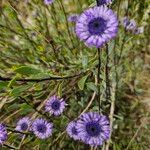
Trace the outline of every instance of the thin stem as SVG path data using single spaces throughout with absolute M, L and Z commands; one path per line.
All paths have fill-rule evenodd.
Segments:
M 29 135 L 32 133 L 26 132 L 22 132 L 9 128 L 7 128 L 7 130 L 12 132 L 17 133 Z
M 62 0 L 59 0 L 60 4 L 62 8 L 63 13 L 64 13 L 66 24 L 67 29 L 69 37 L 72 43 L 72 46 L 74 46 L 74 43 L 72 39 L 72 35 L 69 29 L 69 25 L 66 12 L 62 2 Z
M 115 69 L 114 67 L 115 75 L 115 81 L 116 82 L 112 83 L 111 93 L 110 97 L 111 95 L 111 101 L 110 112 L 109 116 L 110 122 L 110 136 L 105 146 L 105 150 L 109 150 L 109 146 L 110 146 L 113 127 L 113 123 L 114 119 L 113 120 L 115 108 L 115 102 L 117 98 L 118 84 L 118 79 L 117 64 L 117 53 L 116 51 L 117 41 L 119 41 L 119 37 L 115 39 L 115 42 L 113 50 L 113 61 L 114 65 Z M 119 17 L 120 13 L 119 15 L 120 10 L 121 0 L 119 0 L 118 4 L 117 13 L 118 19 Z
M 105 70 L 106 84 L 106 101 L 110 100 L 110 85 L 109 72 L 109 55 L 108 44 L 106 44 L 106 63 Z
M 101 113 L 101 97 L 100 84 L 100 77 L 101 71 L 100 73 L 101 69 L 101 49 L 99 48 L 97 49 L 98 53 L 98 70 L 97 77 L 98 91 L 98 101 L 99 113 Z M 98 7 L 99 5 L 99 0 L 96 0 L 96 3 Z
M 97 6 L 101 5 L 99 4 L 99 0 L 96 0 Z
M 52 48 L 56 58 L 59 56 L 56 56 L 57 52 L 56 54 L 55 43 L 51 35 L 50 34 L 49 28 L 48 25 L 48 19 L 46 11 L 46 9 L 44 9 L 45 15 L 45 24 L 47 32 L 46 31 L 46 36 L 49 41 L 49 45 L 50 44 Z
M 111 94 L 111 104 L 109 117 L 110 121 L 110 136 L 106 144 L 105 149 L 105 150 L 109 150 L 109 147 L 111 142 L 111 138 L 113 130 L 113 125 L 114 117 L 113 119 L 114 115 L 115 107 L 116 93 L 116 83 L 115 81 L 112 85 Z
M 30 43 L 34 50 L 36 50 L 36 43 L 31 39 L 30 38 L 27 32 L 26 31 L 25 26 L 24 28 L 23 24 L 19 18 L 17 13 L 16 10 L 15 6 L 13 5 L 12 4 L 9 0 L 9 3 L 15 14 L 16 19 L 24 34 L 26 38 Z
M 113 54 L 114 52 L 113 58 L 115 70 L 115 83 L 116 81 L 115 88 L 115 101 L 117 99 L 118 89 L 118 75 L 119 77 L 117 70 L 117 65 L 119 61 L 117 61 L 117 50 L 116 52 L 117 41 L 119 41 L 119 38 L 116 38 L 115 41 L 114 49 L 113 50 Z M 121 0 L 119 0 L 118 4 L 117 15 L 119 19 L 119 15 L 121 14 L 119 14 L 120 10 Z M 123 46 L 121 46 L 121 51 L 122 51 Z M 121 54 L 122 52 L 119 53 Z M 124 37 L 125 39 L 125 36 Z
M 79 118 L 82 114 L 86 112 L 92 104 L 92 103 L 94 100 L 96 96 L 96 92 L 94 92 L 89 102 L 85 108 L 80 114 L 78 117 Z M 95 74 L 95 84 L 97 87 L 97 76 Z
M 0 23 L 0 27 L 3 28 L 4 28 L 10 31 L 15 34 L 20 35 L 18 36 L 22 36 L 24 35 L 14 30 L 9 27 L 5 26 L 1 24 Z M 26 38 L 26 37 L 25 36 L 25 38 Z
M 126 35 L 127 31 L 125 27 L 124 32 L 124 36 L 122 42 L 122 44 L 120 50 L 120 55 L 119 55 L 117 63 L 119 64 L 120 60 L 121 60 L 123 51 L 124 49 L 123 50 L 126 40 Z M 129 12 L 130 0 L 128 0 L 128 6 L 126 12 L 125 11 L 125 16 L 128 16 Z
M 9 149 L 14 149 L 15 150 L 16 148 L 12 146 L 7 144 L 3 144 L 3 146 L 8 148 Z
M 123 38 L 122 43 L 120 50 L 120 52 L 117 62 L 118 65 L 122 57 L 123 50 L 126 40 L 126 29 L 124 33 L 125 34 Z
M 36 108 L 33 104 L 29 103 L 26 99 L 20 96 L 19 95 L 20 100 L 22 100 L 28 105 L 41 115 L 49 120 L 50 120 L 50 117 L 46 116 L 48 115 L 44 113 Z
M 98 99 L 99 111 L 101 114 L 101 98 L 100 95 L 101 97 L 100 84 L 100 77 L 101 71 L 100 73 L 101 69 L 101 49 L 99 48 L 97 49 L 98 53 L 98 69 L 97 76 L 98 90 Z
M 16 79 L 16 81 L 25 82 L 40 82 L 53 80 L 57 80 L 70 79 L 81 75 L 82 73 L 79 74 L 70 76 L 60 77 L 50 77 L 46 78 L 32 79 Z M 0 75 L 0 81 L 10 81 L 14 78 L 8 78 L 10 77 L 6 78 L 8 77 L 1 77 Z
M 128 150 L 130 147 L 133 141 L 134 141 L 141 129 L 142 128 L 144 128 L 142 127 L 148 125 L 146 123 L 148 118 L 147 117 L 143 119 L 141 124 L 137 129 L 135 133 L 127 146 L 125 150 Z M 147 115 L 146 114 L 146 116 L 147 116 Z
M 62 37 L 64 37 L 64 36 L 60 30 L 59 29 L 59 25 L 58 27 L 59 22 L 56 15 L 58 13 L 56 13 L 54 4 L 51 5 L 51 11 L 47 5 L 46 7 L 48 11 L 52 17 L 53 23 L 55 27 L 56 30 L 55 31 L 57 32 L 57 36 Z M 62 38 L 62 39 L 66 46 L 70 49 L 69 45 L 64 38 Z
M 49 28 L 48 22 L 48 18 L 47 14 L 46 9 L 44 9 L 45 17 L 45 24 L 47 32 L 46 31 L 46 36 L 49 41 L 49 43 L 51 46 L 54 53 L 54 55 L 57 61 L 58 62 L 63 65 L 65 64 L 63 62 L 60 58 L 59 60 L 59 56 L 57 52 L 57 47 L 55 42 L 50 33 Z

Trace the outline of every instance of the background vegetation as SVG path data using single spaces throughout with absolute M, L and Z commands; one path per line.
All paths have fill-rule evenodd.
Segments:
M 67 19 L 70 14 L 80 14 L 86 9 L 96 4 L 95 0 L 56 0 L 52 5 L 46 6 L 42 0 L 1 0 L 0 3 L 0 121 L 9 125 L 15 127 L 17 120 L 22 117 L 28 115 L 33 119 L 41 115 L 36 110 L 43 111 L 43 105 L 46 99 L 51 95 L 56 94 L 64 98 L 68 105 L 63 116 L 56 118 L 52 118 L 56 128 L 52 137 L 45 140 L 40 140 L 32 136 L 28 136 L 22 139 L 16 133 L 10 132 L 8 141 L 5 143 L 16 149 L 27 150 L 31 149 L 52 150 L 79 150 L 90 149 L 90 147 L 70 139 L 64 131 L 67 123 L 80 115 L 83 111 L 98 111 L 97 95 L 98 91 L 97 78 L 98 55 L 96 48 L 89 48 L 79 41 L 74 32 L 75 23 L 69 23 Z M 101 92 L 102 106 L 101 111 L 109 117 L 113 127 L 111 140 L 109 141 L 110 149 L 117 150 L 150 150 L 150 125 L 149 113 L 150 107 L 150 82 L 149 78 L 150 72 L 150 55 L 149 48 L 150 34 L 149 17 L 150 11 L 149 0 L 114 0 L 110 7 L 117 13 L 120 21 L 125 16 L 135 20 L 139 26 L 144 26 L 144 33 L 137 35 L 128 32 L 127 33 L 120 23 L 118 36 L 101 49 L 101 81 L 100 86 Z M 110 94 L 106 88 L 106 84 L 109 84 Z M 105 149 L 108 145 L 108 143 L 102 147 Z M 0 149 L 9 149 L 7 146 Z M 109 75 L 109 82 L 106 82 L 108 77 Z M 71 76 L 68 78 L 65 76 Z

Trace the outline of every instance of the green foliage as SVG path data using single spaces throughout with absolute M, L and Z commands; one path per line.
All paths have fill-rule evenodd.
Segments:
M 145 123 L 139 132 L 131 142 L 131 140 L 142 123 L 141 119 L 150 116 L 141 104 L 144 97 L 144 91 L 143 87 L 147 86 L 142 81 L 150 82 L 146 78 L 140 78 L 142 71 L 145 77 L 145 71 L 149 70 L 149 65 L 146 65 L 146 58 L 148 54 L 149 38 L 149 0 L 139 1 L 137 0 L 129 1 L 128 15 L 130 19 L 134 18 L 139 26 L 144 26 L 144 33 L 138 35 L 134 35 L 130 32 L 126 32 L 120 23 L 118 36 L 108 43 L 109 61 L 108 65 L 109 69 L 110 87 L 111 92 L 110 99 L 106 99 L 106 59 L 107 57 L 105 44 L 101 49 L 101 71 L 100 78 L 101 82 L 98 86 L 96 77 L 98 65 L 98 56 L 96 48 L 89 48 L 76 37 L 74 30 L 75 24 L 67 21 L 68 16 L 75 13 L 79 14 L 86 9 L 95 5 L 95 0 L 55 0 L 54 4 L 48 6 L 44 5 L 43 0 L 32 0 L 28 2 L 24 1 L 3 1 L 0 4 L 0 102 L 0 121 L 14 127 L 18 119 L 24 116 L 37 117 L 44 117 L 31 106 L 34 106 L 44 112 L 43 104 L 50 96 L 56 94 L 60 97 L 64 98 L 67 104 L 64 114 L 58 117 L 48 116 L 53 122 L 55 126 L 54 135 L 46 140 L 40 140 L 33 136 L 28 136 L 23 140 L 15 133 L 10 132 L 7 144 L 16 148 L 26 150 L 32 149 L 51 150 L 82 150 L 89 149 L 89 146 L 69 138 L 67 134 L 62 134 L 65 130 L 68 122 L 78 117 L 91 101 L 94 92 L 96 95 L 87 111 L 98 111 L 98 105 L 97 100 L 98 90 L 99 86 L 101 91 L 102 107 L 103 113 L 110 117 L 110 109 L 112 105 L 113 97 L 115 100 L 115 109 L 113 119 L 113 129 L 112 138 L 110 144 L 110 149 L 117 150 L 124 150 L 129 146 L 129 150 L 149 150 L 149 128 L 148 123 Z M 128 2 L 127 0 L 114 0 L 110 6 L 118 15 L 119 21 L 127 14 L 126 9 Z M 17 81 L 21 79 L 44 79 L 52 77 L 62 77 L 62 80 L 52 80 L 28 82 L 26 81 Z M 65 79 L 63 77 L 77 75 L 77 76 Z M 21 100 L 20 97 L 25 98 L 28 103 Z M 114 91 L 113 87 L 115 84 L 118 86 Z M 3 147 L 2 149 L 8 150 L 10 148 Z M 8 79 L 4 81 L 1 77 Z
M 85 83 L 88 77 L 88 75 L 87 75 L 83 77 L 79 80 L 78 85 L 80 90 L 83 90 L 85 85 Z
M 15 72 L 20 74 L 23 75 L 29 75 L 41 73 L 42 72 L 38 69 L 33 68 L 28 66 L 20 66 L 22 67 L 18 67 L 18 68 L 14 70 Z

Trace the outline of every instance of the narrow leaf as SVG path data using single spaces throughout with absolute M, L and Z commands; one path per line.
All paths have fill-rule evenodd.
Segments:
M 88 75 L 87 75 L 83 77 L 79 80 L 78 85 L 80 90 L 83 90 L 84 89 L 85 83 L 87 79 Z

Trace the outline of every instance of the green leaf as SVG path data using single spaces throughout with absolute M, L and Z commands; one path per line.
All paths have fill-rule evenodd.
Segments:
M 118 144 L 116 143 L 114 143 L 113 146 L 113 150 L 121 150 Z
M 33 109 L 27 104 L 26 103 L 22 103 L 24 104 L 20 104 L 22 105 L 20 106 L 22 111 L 21 114 L 24 115 L 25 115 L 32 112 Z
M 115 42 L 115 40 L 111 40 L 113 41 L 110 41 L 108 45 L 109 53 L 110 54 L 114 48 Z
M 84 106 L 84 102 L 82 98 L 79 102 L 78 100 L 78 104 L 82 107 Z
M 13 85 L 16 81 L 16 77 L 17 79 L 16 75 L 15 77 L 11 79 L 12 80 L 8 82 L 10 83 L 6 86 L 9 87 L 13 86 Z
M 82 90 L 83 90 L 85 85 L 85 81 L 87 80 L 88 75 L 87 75 L 83 77 L 79 80 L 78 85 L 79 89 Z
M 0 82 L 0 90 L 7 88 L 8 82 L 4 81 Z
M 98 93 L 98 90 L 96 85 L 92 82 L 88 82 L 87 84 L 86 82 L 87 87 L 92 90 Z
M 82 59 L 82 65 L 84 69 L 86 69 L 88 64 L 88 57 L 87 56 L 83 56 Z
M 37 69 L 27 66 L 22 66 L 14 70 L 16 72 L 23 75 L 29 75 L 41 73 L 41 70 Z
M 64 81 L 63 81 L 59 84 L 58 89 L 58 96 L 61 97 L 62 96 L 62 92 L 63 86 Z
M 92 59 L 89 61 L 89 65 L 88 66 L 93 68 L 94 67 L 98 65 L 98 60 L 96 59 L 95 61 L 95 57 L 94 59 Z
M 15 97 L 20 96 L 18 95 L 22 95 L 20 94 L 25 91 L 34 85 L 31 84 L 29 85 L 27 85 L 16 87 L 11 91 L 10 95 L 14 96 Z

